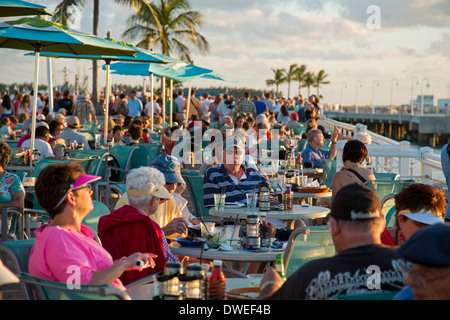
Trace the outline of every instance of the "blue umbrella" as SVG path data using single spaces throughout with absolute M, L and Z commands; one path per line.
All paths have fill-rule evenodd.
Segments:
M 0 48 L 7 48 L 31 51 L 35 51 L 34 95 L 36 95 L 38 90 L 39 58 L 41 52 L 68 52 L 73 54 L 96 55 L 127 55 L 132 56 L 136 53 L 135 49 L 94 36 L 74 29 L 70 29 L 58 23 L 52 22 L 40 17 L 33 18 L 24 18 L 17 20 L 0 23 Z M 31 138 L 30 147 L 32 151 L 34 147 L 37 101 L 34 96 L 32 111 Z
M 22 16 L 35 15 L 52 15 L 46 11 L 46 6 L 36 4 L 20 0 L 0 0 L 0 17 Z
M 189 81 L 189 87 L 187 105 L 187 115 L 189 114 L 190 104 L 191 84 L 191 80 L 205 76 L 205 75 L 213 73 L 213 70 L 208 69 L 185 63 L 176 63 L 168 65 L 159 65 L 143 63 L 119 62 L 111 65 L 112 74 L 133 75 L 138 75 L 145 76 L 150 74 L 152 80 L 153 74 L 162 77 L 168 78 L 181 83 Z M 187 126 L 188 117 L 186 117 L 186 124 Z M 163 112 L 163 113 L 165 117 L 165 112 Z M 163 106 L 165 107 L 164 101 Z

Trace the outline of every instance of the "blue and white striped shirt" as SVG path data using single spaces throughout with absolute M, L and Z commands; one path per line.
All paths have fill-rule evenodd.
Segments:
M 214 206 L 214 194 L 220 194 L 223 187 L 225 187 L 226 199 L 224 200 L 228 203 L 240 202 L 242 203 L 246 202 L 246 193 L 252 192 L 256 186 L 258 193 L 258 184 L 261 182 L 267 182 L 266 178 L 259 172 L 253 168 L 244 168 L 245 172 L 245 176 L 239 180 L 240 181 L 236 184 L 226 171 L 223 165 L 218 166 L 212 167 L 207 170 L 204 177 L 204 184 L 203 188 L 204 194 L 204 207 L 209 207 Z

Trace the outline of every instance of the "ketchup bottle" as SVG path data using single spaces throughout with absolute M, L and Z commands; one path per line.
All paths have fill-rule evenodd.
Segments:
M 210 279 L 209 280 L 210 283 L 209 288 L 209 300 L 224 300 L 225 298 L 225 293 L 226 281 L 225 276 L 222 269 L 222 261 L 220 260 L 214 260 L 213 263 L 213 268 Z

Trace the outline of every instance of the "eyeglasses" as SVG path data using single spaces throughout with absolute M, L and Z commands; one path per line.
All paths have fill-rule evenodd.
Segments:
M 407 277 L 411 277 L 416 285 L 416 286 L 420 288 L 424 288 L 429 284 L 435 282 L 435 281 L 443 279 L 449 276 L 450 276 L 450 270 L 448 270 L 445 274 L 426 279 L 418 271 L 413 269 L 407 275 Z
M 72 189 L 73 185 L 74 184 L 72 184 L 69 189 L 64 195 L 53 209 L 55 209 L 59 207 L 64 201 L 69 193 L 69 192 L 73 191 L 72 192 L 81 190 L 86 189 L 92 190 L 92 185 L 88 184 L 86 186 L 82 186 L 74 189 Z

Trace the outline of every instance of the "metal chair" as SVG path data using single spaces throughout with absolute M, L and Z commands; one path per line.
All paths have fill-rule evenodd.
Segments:
M 322 159 L 323 169 L 323 177 L 322 179 L 325 185 L 330 189 L 331 189 L 332 185 L 332 178 L 335 173 L 336 173 L 337 162 L 334 158 L 333 160 L 329 159 Z
M 1 215 L 0 219 L 1 223 L 1 240 L 4 242 L 9 240 L 25 239 L 24 228 L 24 214 L 23 210 L 17 209 L 19 208 L 10 207 L 1 209 Z
M 395 194 L 389 194 L 382 199 L 381 203 L 382 209 L 382 213 L 385 218 L 386 222 L 386 227 L 391 227 L 395 226 L 396 222 L 396 217 L 395 198 Z
M 210 215 L 209 212 L 209 208 L 203 207 L 203 183 L 204 177 L 197 175 L 197 176 L 187 173 L 182 172 L 182 176 L 186 183 L 188 191 L 194 204 L 194 212 L 195 216 L 201 219 L 215 220 L 217 218 Z
M 162 143 L 157 142 L 155 143 L 136 144 L 137 148 L 134 150 L 130 165 L 130 169 L 138 168 L 142 166 L 150 166 L 156 157 L 156 156 L 160 154 L 162 149 L 163 145 Z
M 367 187 L 372 190 L 376 192 L 377 195 L 381 202 L 386 196 L 387 196 L 391 194 L 395 194 L 401 191 L 404 186 L 415 182 L 412 180 L 398 180 L 386 181 L 368 180 L 363 184 Z
M 111 285 L 85 285 L 71 286 L 67 284 L 48 280 L 33 276 L 25 272 L 20 272 L 19 277 L 20 281 L 31 288 L 33 295 L 33 300 L 131 300 L 130 296 L 125 292 Z
M 0 255 L 4 263 L 6 266 L 7 260 L 11 263 L 11 270 L 16 274 L 23 272 L 28 272 L 28 262 L 32 247 L 36 239 L 28 239 L 24 240 L 20 240 L 4 242 L 0 244 Z M 20 287 L 23 295 L 27 301 L 31 296 L 31 291 L 25 284 L 21 283 Z
M 283 261 L 284 263 L 286 276 L 288 277 L 304 264 L 309 261 L 314 259 L 321 258 L 330 257 L 335 255 L 335 249 L 333 241 L 331 237 L 331 232 L 327 226 L 311 226 L 307 227 L 301 227 L 294 230 L 290 235 L 283 257 Z
M 94 207 L 83 220 L 82 223 L 87 226 L 90 227 L 95 233 L 99 232 L 97 230 L 99 218 L 104 215 L 106 215 L 110 213 L 109 209 L 106 205 L 99 201 L 94 200 L 92 201 L 94 206 Z
M 375 180 L 378 181 L 387 181 L 398 180 L 400 179 L 400 175 L 396 173 L 386 173 L 374 172 Z

